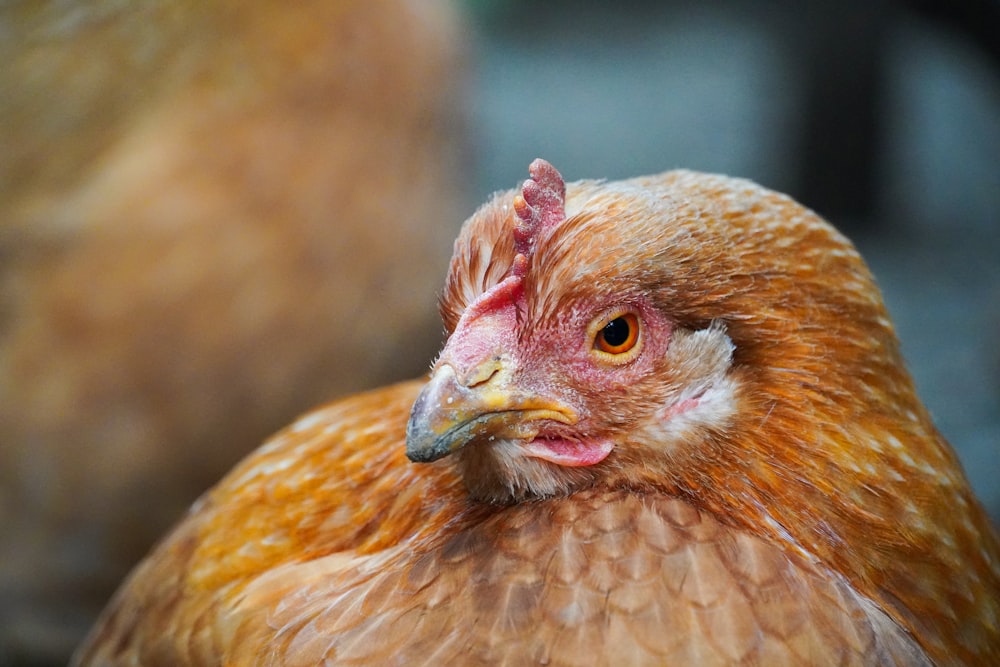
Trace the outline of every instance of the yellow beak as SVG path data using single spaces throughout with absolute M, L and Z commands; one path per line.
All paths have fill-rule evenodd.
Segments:
M 567 424 L 576 423 L 577 417 L 573 410 L 561 402 L 519 390 L 511 381 L 511 374 L 501 360 L 489 359 L 460 379 L 454 368 L 446 363 L 440 365 L 415 401 L 407 427 L 406 452 L 409 459 L 416 462 L 430 462 L 445 456 L 472 442 L 497 438 L 530 440 L 538 434 L 540 420 L 547 420 Z

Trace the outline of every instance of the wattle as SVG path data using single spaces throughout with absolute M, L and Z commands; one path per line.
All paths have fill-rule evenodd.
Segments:
M 570 467 L 588 466 L 596 464 L 605 459 L 613 449 L 614 445 L 608 441 L 585 440 L 581 441 L 559 438 L 537 438 L 523 445 L 528 456 L 545 460 L 560 465 Z

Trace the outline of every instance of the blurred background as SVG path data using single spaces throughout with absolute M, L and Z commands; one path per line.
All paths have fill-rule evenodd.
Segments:
M 1000 1 L 714 2 L 531 3 L 525 0 L 244 1 L 92 0 L 70 3 L 13 0 L 0 5 L 0 665 L 61 665 L 123 575 L 199 494 L 263 438 L 312 406 L 337 395 L 417 375 L 425 368 L 441 339 L 434 303 L 458 225 L 490 192 L 520 184 L 531 158 L 545 156 L 569 179 L 627 177 L 681 167 L 745 176 L 798 198 L 855 238 L 880 282 L 920 391 L 994 517 L 1000 518 L 1000 100 Z

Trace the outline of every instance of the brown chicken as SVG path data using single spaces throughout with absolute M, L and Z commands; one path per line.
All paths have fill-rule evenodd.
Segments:
M 77 664 L 281 664 L 816 665 L 975 665 L 1000 663 L 1000 542 L 951 452 L 915 395 L 878 290 L 855 248 L 832 227 L 788 198 L 742 180 L 682 171 L 612 183 L 581 181 L 565 187 L 558 171 L 539 159 L 520 193 L 501 192 L 466 223 L 456 245 L 440 307 L 449 337 L 428 381 L 406 383 L 349 398 L 301 417 L 232 471 L 128 579 L 77 656 Z M 341 344 L 365 346 L 367 331 L 344 329 Z
M 64 665 L 122 578 L 199 495 L 264 439 L 308 406 L 422 372 L 441 339 L 433 302 L 467 201 L 454 183 L 462 169 L 461 23 L 448 0 L 170 0 L 0 1 L 0 527 L 0 664 Z M 344 354 L 334 343 L 348 319 L 370 332 L 365 347 Z

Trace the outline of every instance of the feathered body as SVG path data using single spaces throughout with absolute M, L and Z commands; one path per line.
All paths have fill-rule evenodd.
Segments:
M 225 478 L 124 585 L 78 657 L 83 664 L 139 659 L 144 664 L 278 663 L 523 664 L 983 664 L 1000 660 L 1000 544 L 951 451 L 915 395 L 878 290 L 856 250 L 834 228 L 788 198 L 741 180 L 682 171 L 612 183 L 585 181 L 566 186 L 552 166 L 537 160 L 522 191 L 499 193 L 467 222 L 458 238 L 440 307 L 449 337 L 427 383 L 407 383 L 343 401 L 307 415 L 266 444 Z

